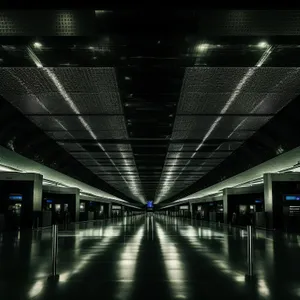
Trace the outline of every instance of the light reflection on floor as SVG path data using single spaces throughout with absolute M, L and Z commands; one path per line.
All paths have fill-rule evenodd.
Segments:
M 131 300 L 147 298 L 159 298 L 160 289 L 164 290 L 163 299 L 214 299 L 228 295 L 237 299 L 297 299 L 300 295 L 300 280 L 297 269 L 297 263 L 300 252 L 298 235 L 279 235 L 255 231 L 255 271 L 258 279 L 250 285 L 245 279 L 246 267 L 246 230 L 227 228 L 214 224 L 200 226 L 199 222 L 155 215 L 141 218 L 129 218 L 125 220 L 78 227 L 77 229 L 60 232 L 58 269 L 60 274 L 59 282 L 53 287 L 47 281 L 51 265 L 51 247 L 49 231 L 31 234 L 23 233 L 12 236 L 0 235 L 0 295 L 9 295 L 9 299 L 24 299 L 26 293 L 28 299 L 80 299 L 103 298 L 103 293 L 109 296 L 105 299 Z

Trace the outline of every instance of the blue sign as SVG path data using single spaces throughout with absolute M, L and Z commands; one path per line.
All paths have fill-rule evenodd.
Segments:
M 48 203 L 52 203 L 53 201 L 49 199 L 47 199 L 46 202 Z
M 12 200 L 22 200 L 22 195 L 9 195 L 9 199 Z
M 147 201 L 147 208 L 153 208 L 153 201 Z
M 254 201 L 256 202 L 254 203 L 262 203 L 263 201 L 259 199 Z
M 295 201 L 300 201 L 300 195 L 287 195 L 286 197 L 285 195 L 285 200 L 290 201 L 288 200 Z

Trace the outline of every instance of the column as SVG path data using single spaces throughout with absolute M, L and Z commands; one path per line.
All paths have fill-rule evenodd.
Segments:
M 225 189 L 223 191 L 223 212 L 224 220 L 224 224 L 228 224 L 228 191 L 229 190 Z
M 108 218 L 111 218 L 112 216 L 112 203 L 110 203 L 112 202 L 108 203 Z
M 79 222 L 80 210 L 80 190 L 78 188 L 74 188 L 75 198 L 75 222 Z
M 193 217 L 193 209 L 192 204 L 193 203 L 189 202 L 189 213 L 191 220 Z
M 264 187 L 264 196 L 266 219 L 266 228 L 271 229 L 273 228 L 273 202 L 272 183 L 272 174 L 268 173 L 263 175 Z

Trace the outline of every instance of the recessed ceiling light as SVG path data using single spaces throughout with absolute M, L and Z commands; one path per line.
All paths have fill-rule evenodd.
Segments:
M 201 44 L 197 46 L 197 50 L 200 52 L 204 52 L 204 51 L 208 50 L 209 46 L 209 44 L 204 44 L 206 43 L 202 44 Z
M 263 41 L 259 42 L 257 46 L 260 48 L 265 48 L 269 46 L 267 42 L 266 41 Z
M 34 42 L 33 44 L 34 48 L 39 49 L 41 49 L 43 45 L 39 42 Z

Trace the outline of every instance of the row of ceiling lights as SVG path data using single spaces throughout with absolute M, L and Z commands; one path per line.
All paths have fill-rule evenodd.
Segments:
M 214 46 L 214 45 L 206 43 L 202 43 L 197 46 L 197 50 L 201 52 L 204 51 L 208 50 L 210 47 Z M 266 41 L 260 41 L 256 46 L 259 48 L 264 49 L 270 46 L 269 45 Z M 40 49 L 44 46 L 39 41 L 35 41 L 33 44 L 33 47 L 37 49 Z M 95 47 L 91 46 L 87 48 L 91 50 L 95 50 Z M 130 80 L 130 78 L 129 77 L 125 77 L 126 80 Z
M 216 45 L 209 44 L 207 43 L 203 43 L 198 45 L 197 44 L 196 49 L 200 52 L 204 52 L 208 50 L 209 48 L 216 47 Z M 269 47 L 269 44 L 265 41 L 261 41 L 255 45 L 257 47 L 261 49 L 265 49 Z M 221 47 L 221 45 L 217 45 L 219 47 Z

